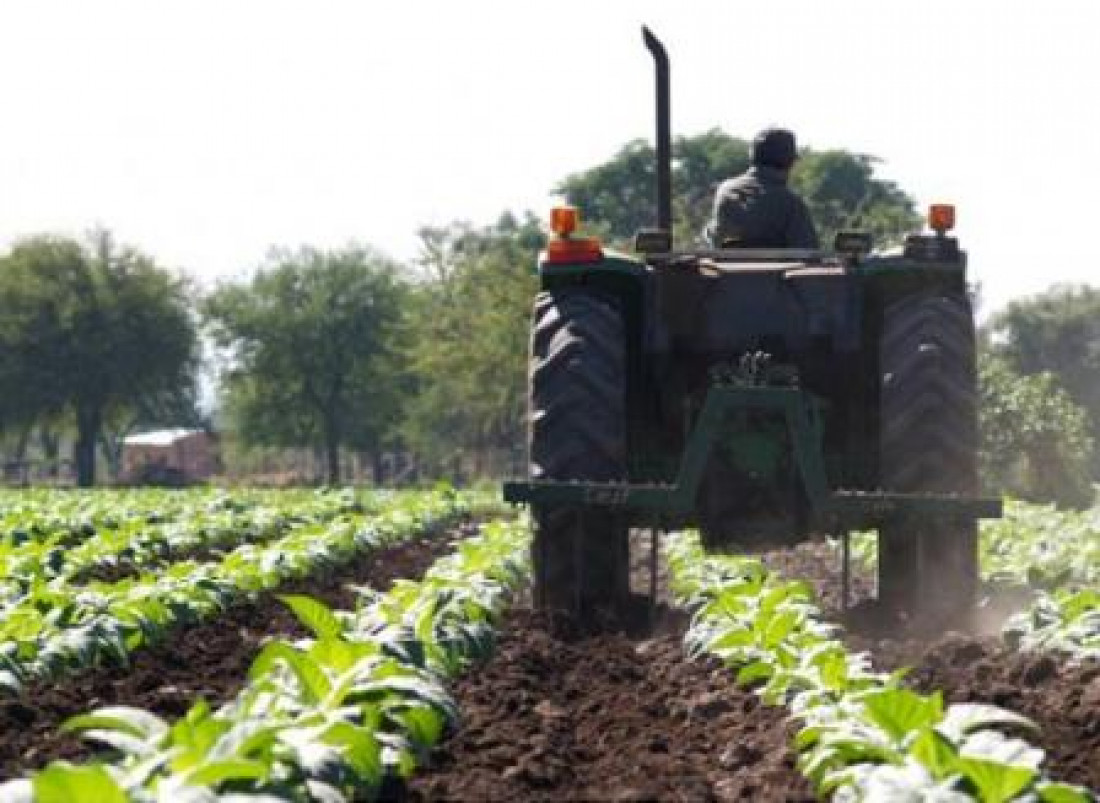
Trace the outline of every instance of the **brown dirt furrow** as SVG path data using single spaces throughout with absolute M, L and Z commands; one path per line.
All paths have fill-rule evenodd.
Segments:
M 796 772 L 790 744 L 792 734 L 781 709 L 765 707 L 754 694 L 737 688 L 729 671 L 714 662 L 688 660 L 682 650 L 682 623 L 646 641 L 633 641 L 622 635 L 580 635 L 561 622 L 524 608 L 508 614 L 494 659 L 461 679 L 454 690 L 463 717 L 459 726 L 438 748 L 430 765 L 412 780 L 408 793 L 413 800 L 557 801 L 562 800 L 710 800 L 799 801 L 815 799 L 805 780 Z
M 976 702 L 1002 706 L 1032 719 L 1040 730 L 1027 738 L 1047 752 L 1046 770 L 1056 779 L 1100 789 L 1100 661 L 1076 664 L 1063 655 L 1013 652 L 995 635 L 1007 615 L 1027 603 L 1027 595 L 1020 589 L 991 589 L 981 607 L 970 616 L 961 616 L 947 628 L 919 629 L 894 621 L 885 621 L 872 606 L 863 605 L 873 592 L 873 580 L 866 571 L 853 568 L 853 601 L 858 605 L 845 617 L 840 610 L 840 565 L 826 544 L 809 544 L 764 556 L 770 567 L 790 577 L 806 578 L 814 586 L 825 613 L 847 626 L 846 642 L 851 649 L 868 651 L 876 668 L 887 671 L 910 666 L 909 685 L 924 693 L 941 690 L 947 702 Z
M 808 580 L 813 587 L 819 607 L 829 616 L 839 616 L 844 608 L 839 557 L 833 547 L 825 541 L 811 541 L 791 548 L 765 552 L 758 557 L 769 569 L 788 578 Z M 875 581 L 872 573 L 861 568 L 853 558 L 851 562 L 851 572 L 848 605 L 855 606 L 873 596 Z
M 436 535 L 368 554 L 327 575 L 290 583 L 252 602 L 234 606 L 209 622 L 182 629 L 160 644 L 135 652 L 129 668 L 108 667 L 85 672 L 52 685 L 38 684 L 19 700 L 0 700 L 0 779 L 21 775 L 54 759 L 83 760 L 93 755 L 92 745 L 58 730 L 68 717 L 102 706 L 133 705 L 170 718 L 182 715 L 200 696 L 215 706 L 232 699 L 242 687 L 248 668 L 259 648 L 271 638 L 299 638 L 308 633 L 274 594 L 308 594 L 337 609 L 354 609 L 357 596 L 349 584 L 385 590 L 398 578 L 419 578 L 438 557 L 451 551 L 455 539 L 469 535 L 476 527 L 467 524 L 447 534 Z

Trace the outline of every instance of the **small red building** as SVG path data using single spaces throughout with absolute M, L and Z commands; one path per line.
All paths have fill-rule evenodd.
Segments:
M 132 435 L 123 439 L 122 464 L 122 478 L 124 482 L 141 483 L 146 482 L 187 483 L 205 480 L 217 472 L 218 464 L 214 439 L 207 431 L 196 429 L 164 429 Z

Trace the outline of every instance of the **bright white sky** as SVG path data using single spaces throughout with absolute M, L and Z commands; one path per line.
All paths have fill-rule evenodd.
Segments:
M 673 131 L 690 135 L 716 126 L 743 137 L 770 123 L 792 127 L 811 148 L 841 147 L 883 157 L 881 172 L 926 202 L 945 200 L 958 204 L 958 230 L 990 307 L 1061 281 L 1094 282 L 1100 267 L 1092 242 L 1098 227 L 1100 100 L 1100 4 L 1086 0 L 783 1 L 490 3 L 478 0 L 380 2 L 76 1 L 0 0 L 0 248 L 18 236 L 45 231 L 78 234 L 99 223 L 163 262 L 207 280 L 243 274 L 260 263 L 271 245 L 371 243 L 401 259 L 415 256 L 417 227 L 460 219 L 489 224 L 505 208 L 543 210 L 558 179 L 609 158 L 626 140 L 652 133 L 652 66 L 638 29 L 644 21 L 664 40 L 672 61 Z

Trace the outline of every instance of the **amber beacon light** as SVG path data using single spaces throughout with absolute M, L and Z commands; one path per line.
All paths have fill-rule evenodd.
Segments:
M 930 228 L 941 235 L 948 231 L 953 229 L 955 225 L 955 206 L 948 204 L 932 204 L 929 209 L 928 220 Z
M 577 208 L 570 206 L 562 206 L 551 209 L 551 229 L 554 234 L 560 237 L 568 237 L 576 230 L 578 217 Z
M 554 264 L 599 262 L 603 256 L 600 241 L 595 238 L 572 236 L 577 228 L 579 216 L 576 207 L 562 206 L 551 209 L 550 226 L 553 235 L 548 241 L 544 259 L 545 263 Z

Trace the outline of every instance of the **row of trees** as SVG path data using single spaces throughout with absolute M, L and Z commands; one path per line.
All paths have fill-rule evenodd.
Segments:
M 328 481 L 339 482 L 341 448 L 379 456 L 384 450 L 415 452 L 425 466 L 448 465 L 456 457 L 520 452 L 523 445 L 528 316 L 536 285 L 533 256 L 544 243 L 543 227 L 535 215 L 506 213 L 487 228 L 461 223 L 420 231 L 420 256 L 411 264 L 400 265 L 369 246 L 275 251 L 248 282 L 224 283 L 206 296 L 135 249 L 119 247 L 101 230 L 84 243 L 46 236 L 24 240 L 0 261 L 0 429 L 22 447 L 35 431 L 44 444 L 55 443 L 64 427 L 76 433 L 75 461 L 81 485 L 94 483 L 96 446 L 116 458 L 121 435 L 138 425 L 193 425 L 201 420 L 196 401 L 202 341 L 216 364 L 219 426 L 247 445 L 314 449 L 323 455 Z M 1026 495 L 1081 501 L 1100 465 L 1091 438 L 1100 409 L 1100 290 L 1067 288 L 1010 306 L 984 333 L 983 379 L 987 474 L 998 486 Z M 826 243 L 836 230 L 852 226 L 875 232 L 879 244 L 890 244 L 921 225 L 912 199 L 897 186 L 874 175 L 875 159 L 842 151 L 804 152 L 791 181 L 807 200 Z M 630 142 L 608 162 L 565 178 L 555 190 L 584 211 L 587 227 L 613 242 L 627 242 L 635 230 L 653 224 L 653 154 L 644 142 Z M 709 214 L 715 184 L 749 164 L 749 143 L 718 130 L 674 142 L 675 226 L 680 243 L 693 242 Z M 1051 480 L 1053 464 L 1074 481 Z

